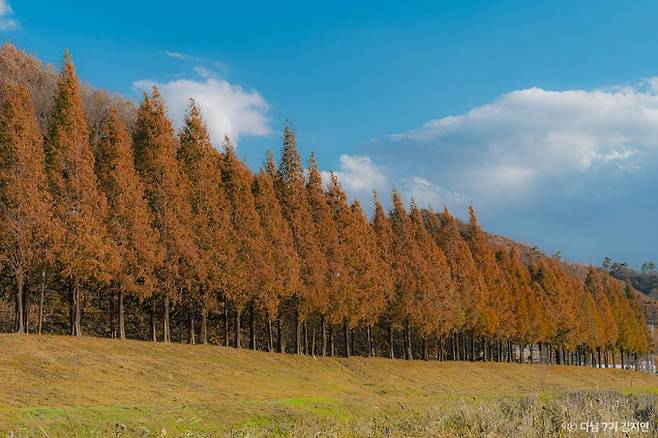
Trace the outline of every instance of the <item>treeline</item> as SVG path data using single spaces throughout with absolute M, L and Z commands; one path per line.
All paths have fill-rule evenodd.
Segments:
M 313 155 L 304 168 L 291 127 L 285 126 L 279 163 L 270 152 L 256 175 L 239 159 L 228 137 L 219 152 L 210 141 L 199 107 L 191 100 L 183 128 L 176 134 L 157 89 L 144 96 L 129 126 L 116 109 L 107 110 L 98 126 L 90 126 L 74 67 L 67 52 L 45 130 L 39 126 L 34 91 L 17 81 L 2 84 L 0 112 L 0 261 L 4 307 L 11 310 L 11 329 L 16 332 L 91 334 L 108 337 L 222 344 L 278 352 L 336 356 L 362 355 L 447 360 L 524 361 L 534 357 L 546 363 L 609 366 L 651 349 L 648 331 L 633 289 L 592 266 L 584 281 L 569 273 L 557 258 L 523 256 L 516 248 L 495 247 L 481 228 L 471 207 L 469 224 L 460 224 L 447 209 L 439 213 L 404 204 L 399 193 L 393 191 L 391 211 L 386 212 L 375 194 L 373 215 L 370 220 L 357 200 L 350 202 L 334 174 L 325 185 Z

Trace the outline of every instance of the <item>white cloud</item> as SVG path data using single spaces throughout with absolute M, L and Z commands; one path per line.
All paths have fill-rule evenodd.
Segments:
M 186 55 L 180 52 L 170 51 L 165 50 L 164 53 L 167 56 L 171 58 L 182 60 L 186 59 Z
M 16 29 L 19 27 L 19 23 L 14 17 L 14 12 L 7 0 L 0 0 L 0 31 L 8 31 Z
M 389 169 L 377 165 L 367 156 L 359 156 L 342 154 L 340 158 L 339 168 L 333 171 L 338 177 L 347 194 L 351 197 L 359 198 L 366 208 L 372 204 L 372 190 L 377 191 L 384 203 L 388 204 L 390 192 L 394 189 L 401 193 L 404 199 L 408 202 L 413 198 L 419 205 L 426 206 L 441 207 L 445 203 L 453 205 L 463 203 L 462 197 L 457 193 L 445 189 L 419 176 L 405 177 L 397 179 L 391 175 Z M 323 178 L 326 183 L 329 179 L 330 171 L 322 171 Z
M 194 66 L 194 71 L 200 76 L 203 78 L 217 78 L 217 75 L 211 70 L 203 66 L 196 66 L 195 68 Z
M 219 146 L 227 134 L 236 144 L 240 136 L 247 135 L 261 136 L 268 135 L 271 131 L 267 114 L 269 106 L 266 100 L 255 90 L 248 91 L 227 81 L 213 77 L 205 77 L 205 81 L 197 81 L 184 79 L 163 83 L 147 80 L 136 81 L 133 85 L 137 90 L 146 91 L 150 90 L 153 86 L 157 86 L 167 105 L 170 116 L 179 127 L 182 123 L 185 112 L 189 105 L 189 99 L 193 97 L 200 107 L 214 144 Z
M 462 204 L 463 200 L 460 194 L 447 190 L 421 177 L 415 176 L 401 181 L 401 191 L 404 196 L 408 198 L 413 198 L 419 206 L 428 206 L 434 208 L 441 208 L 444 204 L 453 206 Z
M 476 199 L 492 200 L 513 198 L 520 200 L 530 197 L 550 183 L 554 191 L 560 189 L 556 182 L 569 183 L 606 172 L 625 173 L 640 171 L 658 162 L 658 78 L 648 78 L 636 84 L 589 91 L 581 90 L 551 91 L 538 88 L 520 90 L 504 95 L 493 102 L 473 109 L 465 114 L 431 120 L 418 128 L 388 137 L 390 142 L 368 149 L 372 159 L 384 166 L 394 164 L 400 171 L 399 177 L 409 177 L 410 169 L 422 173 L 426 180 Z
M 340 168 L 334 172 L 338 177 L 347 193 L 356 196 L 370 196 L 373 190 L 378 190 L 388 186 L 388 180 L 383 169 L 375 165 L 369 157 L 363 156 L 344 155 L 340 156 Z M 322 172 L 325 180 L 328 181 L 330 172 Z
M 164 55 L 170 58 L 182 61 L 195 63 L 200 64 L 206 64 L 218 68 L 225 73 L 230 70 L 230 66 L 227 64 L 220 61 L 215 60 L 201 57 L 182 52 L 165 50 Z M 198 68 L 206 68 L 204 67 L 195 67 Z

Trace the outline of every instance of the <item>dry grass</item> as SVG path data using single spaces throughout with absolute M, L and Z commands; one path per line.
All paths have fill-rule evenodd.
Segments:
M 559 422 L 567 418 L 559 409 L 573 405 L 571 417 L 583 414 L 577 400 L 588 400 L 584 395 L 564 395 L 578 391 L 600 394 L 590 400 L 616 400 L 609 403 L 591 403 L 614 407 L 608 415 L 631 415 L 637 403 L 651 404 L 658 392 L 658 379 L 654 376 L 630 371 L 593 369 L 584 367 L 546 366 L 513 364 L 412 362 L 357 358 L 346 359 L 319 359 L 236 350 L 225 347 L 151 344 L 145 342 L 50 336 L 0 335 L 0 398 L 0 432 L 28 430 L 34 435 L 71 436 L 158 436 L 163 427 L 169 436 L 214 436 L 233 433 L 239 436 L 284 435 L 309 435 L 321 430 L 328 436 L 392 436 L 455 435 L 462 430 L 464 436 L 510 436 L 507 426 L 530 436 L 535 429 L 526 425 L 530 417 Z M 640 394 L 641 399 L 623 396 L 631 392 Z M 537 414 L 547 410 L 554 413 L 545 418 Z

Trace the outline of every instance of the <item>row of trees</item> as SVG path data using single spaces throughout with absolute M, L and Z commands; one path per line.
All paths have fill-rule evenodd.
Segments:
M 325 185 L 313 155 L 304 169 L 291 127 L 285 127 L 279 164 L 269 152 L 262 168 L 255 175 L 239 160 L 229 138 L 220 152 L 212 146 L 198 106 L 191 101 L 182 129 L 176 134 L 157 89 L 145 95 L 129 128 L 116 110 L 108 111 L 101 126 L 91 129 L 85 117 L 79 82 L 67 52 L 47 132 L 40 131 L 29 90 L 18 83 L 3 86 L 0 113 L 0 260 L 7 301 L 13 301 L 14 331 L 24 334 L 36 323 L 36 331 L 62 332 L 62 313 L 68 312 L 68 332 L 79 337 L 84 332 L 122 338 L 131 337 L 169 342 L 178 326 L 178 339 L 193 343 L 220 342 L 240 348 L 246 335 L 250 349 L 323 355 L 358 354 L 445 360 L 525 360 L 524 352 L 538 345 L 540 360 L 557 363 L 600 364 L 650 349 L 647 328 L 632 288 L 611 278 L 605 271 L 590 268 L 585 281 L 570 273 L 558 259 L 523 253 L 515 246 L 494 246 L 471 208 L 469 224 L 459 223 L 446 208 L 440 213 L 420 209 L 413 201 L 407 210 L 398 192 L 392 194 L 392 208 L 386 213 L 377 196 L 371 221 L 357 200 L 350 202 L 334 174 Z

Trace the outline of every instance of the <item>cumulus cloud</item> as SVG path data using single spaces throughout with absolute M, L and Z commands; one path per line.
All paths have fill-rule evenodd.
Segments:
M 582 90 L 552 91 L 536 88 L 515 91 L 505 95 L 493 102 L 473 109 L 465 114 L 431 120 L 416 129 L 390 136 L 385 155 L 401 161 L 401 165 L 415 166 L 429 172 L 429 166 L 441 175 L 437 177 L 459 191 L 474 192 L 492 197 L 509 195 L 530 196 L 546 179 L 583 178 L 598 172 L 633 172 L 655 162 L 658 155 L 658 96 L 655 85 L 656 79 L 652 77 L 635 85 L 588 91 Z M 382 152 L 373 150 L 374 157 Z
M 371 205 L 373 190 L 378 192 L 386 205 L 389 197 L 391 190 L 398 190 L 407 201 L 413 199 L 420 205 L 427 206 L 440 207 L 447 202 L 452 205 L 461 204 L 463 200 L 459 194 L 445 189 L 419 176 L 394 178 L 389 169 L 376 165 L 370 157 L 344 154 L 339 157 L 339 167 L 332 172 L 338 176 L 345 191 L 351 197 L 360 199 L 365 206 Z M 330 171 L 322 171 L 323 177 L 326 183 L 329 179 Z
M 646 248 L 642 256 L 637 246 L 647 246 L 647 235 L 656 247 L 658 238 L 649 225 L 658 215 L 658 206 L 652 189 L 658 181 L 658 78 L 642 79 L 636 83 L 599 89 L 554 91 L 536 88 L 513 91 L 465 113 L 433 119 L 416 128 L 389 136 L 364 147 L 360 153 L 373 165 L 386 170 L 385 175 L 392 186 L 403 187 L 422 204 L 436 206 L 439 200 L 445 200 L 450 208 L 459 210 L 469 203 L 474 203 L 493 230 L 524 240 L 544 245 L 547 250 L 562 250 L 586 261 L 595 261 L 604 255 L 624 257 L 631 262 L 640 257 L 652 257 Z M 634 224 L 617 242 L 610 236 L 610 249 L 601 250 L 601 234 L 609 236 L 621 235 L 620 223 L 629 223 L 631 217 Z M 617 217 L 623 210 L 625 219 Z
M 19 27 L 18 21 L 14 17 L 14 12 L 7 0 L 0 0 L 0 31 L 8 31 L 16 29 Z
M 388 185 L 389 181 L 384 173 L 384 170 L 374 164 L 370 158 L 366 156 L 355 156 L 343 154 L 339 157 L 340 163 L 339 169 L 333 171 L 339 178 L 343 187 L 349 195 L 361 197 L 371 195 L 373 190 L 380 190 Z M 331 172 L 326 171 L 322 172 L 324 180 L 327 181 Z
M 248 91 L 239 86 L 230 83 L 211 74 L 209 70 L 198 70 L 203 80 L 199 81 L 183 79 L 163 83 L 150 80 L 142 80 L 134 82 L 134 88 L 141 91 L 149 91 L 153 86 L 157 86 L 167 105 L 170 116 L 179 127 L 184 119 L 185 112 L 189 105 L 189 99 L 193 98 L 198 104 L 202 111 L 209 130 L 212 141 L 217 146 L 222 143 L 224 136 L 229 136 L 236 144 L 242 135 L 265 136 L 271 133 L 268 115 L 269 106 L 266 100 L 255 90 Z

